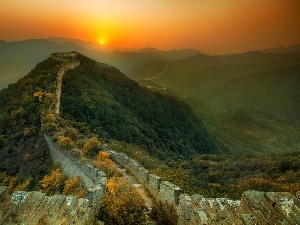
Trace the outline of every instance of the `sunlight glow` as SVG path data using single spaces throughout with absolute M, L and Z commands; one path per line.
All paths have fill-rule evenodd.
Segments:
M 101 39 L 97 42 L 101 45 L 105 45 L 106 44 L 105 40 Z

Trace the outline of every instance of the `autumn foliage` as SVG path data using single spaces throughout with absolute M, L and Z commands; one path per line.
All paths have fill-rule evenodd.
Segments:
M 107 185 L 107 192 L 102 203 L 100 210 L 99 219 L 105 222 L 105 224 L 112 225 L 118 224 L 119 225 L 143 224 L 144 220 L 144 209 L 143 199 L 137 190 L 137 189 L 132 186 L 128 183 L 124 177 L 121 178 L 117 177 L 113 177 L 108 180 Z
M 61 193 L 68 195 L 73 195 L 77 197 L 84 197 L 86 194 L 86 190 L 81 183 L 80 177 L 76 177 L 72 179 L 68 180 L 66 176 L 61 172 L 60 168 L 59 168 L 52 170 L 52 172 L 48 175 L 44 176 L 44 177 L 40 182 L 42 187 L 41 191 L 46 193 L 48 195 L 60 194 Z
M 63 148 L 67 149 L 71 149 L 74 145 L 74 141 L 69 137 L 62 136 L 58 136 L 57 141 L 58 145 Z
M 48 194 L 49 195 L 59 194 L 63 191 L 66 179 L 67 179 L 65 175 L 63 174 L 59 168 L 58 168 L 54 170 L 53 170 L 50 175 L 46 175 L 40 182 L 43 189 L 41 190 L 44 192 Z
M 101 171 L 105 172 L 108 177 L 119 176 L 120 176 L 120 174 L 116 167 L 114 162 L 110 159 L 110 154 L 108 152 L 100 151 L 97 156 L 97 165 L 96 165 Z
M 89 156 L 95 156 L 99 151 L 101 145 L 100 142 L 97 137 L 94 136 L 91 138 L 84 144 L 83 149 L 84 153 Z
M 86 189 L 82 186 L 81 181 L 79 177 L 75 177 L 75 178 L 68 180 L 65 183 L 65 188 L 64 186 L 63 194 L 68 195 L 73 195 L 80 198 L 85 197 L 86 193 Z

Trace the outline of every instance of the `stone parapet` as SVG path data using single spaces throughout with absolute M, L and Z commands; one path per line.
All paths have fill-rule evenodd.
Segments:
M 162 178 L 154 174 L 149 174 L 149 172 L 139 164 L 124 154 L 110 150 L 106 150 L 111 154 L 112 159 L 125 168 L 137 178 L 154 197 L 162 202 L 166 202 L 175 205 L 176 210 L 179 220 L 178 225 L 201 225 L 219 224 L 242 225 L 271 224 L 289 224 L 293 225 L 300 224 L 300 191 L 295 196 L 287 192 L 271 192 L 247 191 L 243 193 L 241 200 L 231 200 L 227 198 L 206 198 L 198 193 L 191 196 L 184 194 L 181 188 L 167 181 L 163 181 Z
M 158 197 L 159 200 L 163 202 L 169 202 L 167 203 L 178 205 L 179 203 L 179 195 L 184 192 L 177 186 L 167 181 L 163 181 L 160 177 L 153 174 L 149 174 L 148 170 L 147 170 L 134 160 L 129 158 L 127 155 L 110 150 L 105 150 L 110 153 L 112 159 L 125 168 L 132 174 L 136 177 L 139 182 L 145 186 L 150 193 L 154 196 Z
M 293 225 L 300 224 L 299 198 L 287 192 L 271 192 L 247 191 L 243 193 L 241 200 L 236 201 L 225 198 L 205 198 L 201 195 L 194 195 L 190 196 L 186 194 L 181 194 L 178 208 L 177 206 L 177 211 L 179 218 L 179 225 L 214 224 L 234 224 L 238 225 L 275 224 L 289 224 Z
M 0 225 L 9 224 L 35 225 L 38 224 L 52 225 L 59 224 L 67 224 L 86 225 L 94 223 L 96 210 L 91 205 L 88 199 L 78 198 L 71 196 L 59 195 L 47 196 L 43 193 L 37 192 L 36 191 L 30 192 L 19 191 L 14 193 L 10 196 L 7 191 L 7 187 L 0 186 Z
M 45 134 L 44 136 L 49 148 L 51 158 L 52 158 L 53 162 L 58 163 L 61 165 L 62 170 L 68 177 L 73 178 L 79 176 L 81 179 L 84 185 L 87 189 L 87 194 L 86 198 L 90 200 L 90 204 L 99 204 L 102 200 L 105 194 L 106 188 L 107 178 L 105 173 L 96 168 L 94 168 L 88 163 L 82 163 L 67 150 L 59 149 L 57 145 Z

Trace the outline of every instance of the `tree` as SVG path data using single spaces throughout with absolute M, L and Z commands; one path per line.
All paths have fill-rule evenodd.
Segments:
M 152 207 L 151 216 L 157 223 L 157 225 L 177 225 L 178 223 L 178 216 L 174 205 L 172 204 L 164 203 L 157 201 L 156 203 L 155 201 Z
M 83 149 L 85 154 L 89 156 L 94 156 L 99 152 L 101 144 L 100 143 L 98 139 L 96 139 L 98 138 L 94 136 L 91 138 L 84 144 Z
M 48 194 L 48 195 L 61 194 L 64 189 L 65 182 L 66 180 L 66 176 L 61 172 L 60 168 L 58 168 L 54 170 L 53 169 L 50 175 L 45 175 L 44 177 L 40 182 L 43 189 L 41 190 L 44 192 Z
M 63 192 L 63 194 L 68 195 L 73 195 L 79 198 L 81 198 L 85 196 L 86 194 L 86 190 L 81 183 L 81 181 L 80 177 L 75 177 L 75 178 L 68 180 L 65 182 L 65 186 Z
M 75 141 L 76 139 L 77 134 L 78 136 L 78 130 L 76 128 L 72 127 L 68 127 L 68 128 L 64 130 L 64 135 L 71 138 L 71 139 Z
M 40 91 L 38 91 L 34 93 L 34 97 L 38 97 L 40 103 L 41 101 L 42 103 L 44 92 Z
M 130 225 L 143 224 L 144 220 L 144 212 L 145 208 L 143 203 L 143 199 L 137 190 L 137 189 L 132 186 L 128 183 L 124 177 L 121 178 L 117 177 L 113 177 L 108 180 L 107 185 L 107 192 L 103 200 L 99 215 L 99 219 L 107 224 L 112 225 L 116 224 L 123 225 Z
M 100 151 L 97 156 L 97 166 L 101 171 L 105 172 L 108 177 L 119 176 L 120 176 L 120 172 L 117 169 L 114 162 L 110 159 L 110 154 L 108 152 Z
M 59 146 L 66 149 L 71 149 L 74 145 L 74 141 L 69 137 L 62 136 L 58 136 L 57 141 Z

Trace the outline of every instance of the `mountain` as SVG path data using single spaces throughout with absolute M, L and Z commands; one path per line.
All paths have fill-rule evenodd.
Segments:
M 127 78 L 123 73 L 111 66 L 97 63 L 81 55 L 77 55 L 81 63 L 79 67 L 67 73 L 64 78 L 62 100 L 62 116 L 68 120 L 76 121 L 78 129 L 88 129 L 94 133 L 105 139 L 113 139 L 141 146 L 153 154 L 162 157 L 171 156 L 171 155 L 179 157 L 202 153 L 215 152 L 218 150 L 213 140 L 211 140 L 203 124 L 194 114 L 190 107 L 185 103 L 180 101 L 176 98 L 171 96 L 152 91 L 142 87 L 135 82 Z
M 206 120 L 210 127 L 218 137 L 222 139 L 222 143 L 229 146 L 233 150 L 243 149 L 243 151 L 280 152 L 299 150 L 300 144 L 300 119 L 299 115 L 300 107 L 300 64 L 286 68 L 277 68 L 264 72 L 237 77 L 218 85 L 210 87 L 210 89 L 204 92 L 195 99 L 190 102 L 199 115 Z
M 156 53 L 163 56 L 164 59 L 173 60 L 183 59 L 201 53 L 197 50 L 193 49 L 179 49 L 181 50 L 174 49 L 167 51 L 161 51 L 154 48 L 144 48 L 139 51 L 141 53 Z
M 84 41 L 76 39 L 68 38 L 53 37 L 46 39 L 34 39 L 8 42 L 0 40 L 0 89 L 7 87 L 8 84 L 15 82 L 29 72 L 31 68 L 35 66 L 39 62 L 44 59 L 53 52 L 61 52 L 76 51 L 98 61 L 104 62 L 113 65 L 121 70 L 122 72 L 131 77 L 134 70 L 141 65 L 150 61 L 154 61 L 168 59 L 177 59 L 183 57 L 194 55 L 197 51 L 195 50 L 184 50 L 156 51 L 153 50 L 149 51 L 136 51 L 129 49 L 116 48 L 118 47 L 113 48 L 105 46 L 101 46 L 97 43 Z
M 282 46 L 269 49 L 263 50 L 262 50 L 263 52 L 272 53 L 283 53 L 296 52 L 300 52 L 300 44 L 297 44 L 292 46 L 286 47 Z
M 158 83 L 172 89 L 176 92 L 183 96 L 189 96 L 194 97 L 202 94 L 202 90 L 206 90 L 210 87 L 227 81 L 233 78 L 256 73 L 264 72 L 279 67 L 283 68 L 298 64 L 300 60 L 300 52 L 288 53 L 274 53 L 252 52 L 248 52 L 248 53 L 229 55 L 214 56 L 202 54 L 197 54 L 194 56 L 179 60 L 173 60 L 155 61 L 141 66 L 136 69 L 133 76 L 137 79 L 154 77 L 164 69 L 162 65 L 164 62 L 168 67 L 167 71 L 156 79 Z M 149 74 L 149 68 L 152 68 L 153 73 Z
M 53 52 L 57 52 L 70 51 L 75 50 L 84 53 L 84 49 L 81 47 L 73 43 L 59 43 L 47 40 L 39 39 L 33 39 L 29 40 L 8 42 L 2 41 L 0 43 L 0 89 L 5 87 L 9 84 L 15 82 L 22 77 L 27 73 L 39 62 L 43 60 L 49 56 Z
M 130 145 L 138 146 L 153 156 L 165 160 L 182 158 L 204 153 L 215 153 L 221 150 L 211 138 L 201 120 L 197 118 L 190 107 L 185 103 L 174 97 L 151 91 L 141 86 L 128 78 L 115 67 L 94 61 L 78 53 L 75 60 L 80 60 L 80 66 L 65 73 L 63 80 L 61 102 L 61 109 L 60 124 L 76 128 L 84 135 L 88 136 L 96 135 L 103 141 L 108 142 L 121 141 Z M 57 73 L 65 61 L 58 60 L 53 56 L 40 63 L 24 77 L 17 82 L 0 91 L 0 159 L 0 184 L 8 185 L 7 181 L 13 180 L 11 185 L 27 185 L 24 189 L 39 190 L 40 186 L 40 181 L 54 166 L 49 157 L 49 152 L 43 136 L 46 125 L 42 129 L 41 118 L 45 117 L 44 113 L 49 111 L 49 101 L 57 89 Z M 55 130 L 55 124 L 49 123 L 51 127 Z
M 220 140 L 232 153 L 243 152 L 280 152 L 291 151 L 299 149 L 300 144 L 298 140 L 300 136 L 299 97 L 300 84 L 299 79 L 300 67 L 299 69 L 300 55 L 297 45 L 286 48 L 285 53 L 254 51 L 238 54 L 213 56 L 200 53 L 180 60 L 162 60 L 149 62 L 141 65 L 134 70 L 134 77 L 140 84 L 162 92 L 175 93 L 191 105 L 196 113 L 204 122 L 216 139 Z
M 14 84 L 9 85 L 9 87 L 0 91 L 0 156 L 1 160 L 0 165 L 0 181 L 1 185 L 6 185 L 10 184 L 10 188 L 16 186 L 23 185 L 23 189 L 32 190 L 40 190 L 40 181 L 44 175 L 49 173 L 53 165 L 49 153 L 48 147 L 41 131 L 41 125 L 40 104 L 34 93 L 42 88 L 45 89 L 47 84 L 55 83 L 57 71 L 56 67 L 57 63 L 54 59 L 51 58 L 39 64 L 23 78 Z

